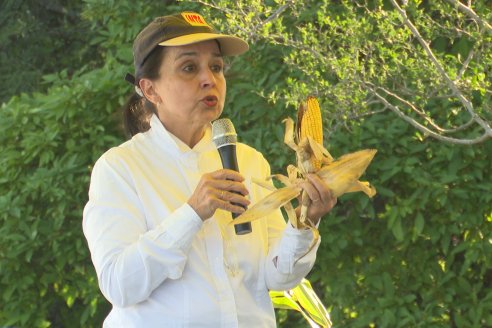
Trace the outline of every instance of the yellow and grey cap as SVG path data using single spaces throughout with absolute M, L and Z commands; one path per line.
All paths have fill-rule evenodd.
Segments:
M 178 14 L 160 17 L 156 18 L 138 34 L 133 45 L 134 63 L 136 71 L 140 68 L 153 50 L 158 46 L 181 46 L 209 40 L 217 40 L 219 44 L 222 55 L 227 56 L 239 55 L 247 51 L 249 47 L 246 41 L 238 37 L 218 33 L 214 28 L 210 26 L 200 14 L 193 12 L 183 12 Z

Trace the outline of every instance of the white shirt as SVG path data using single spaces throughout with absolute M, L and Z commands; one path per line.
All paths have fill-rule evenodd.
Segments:
M 218 209 L 212 218 L 203 222 L 187 202 L 203 174 L 221 169 L 220 157 L 212 142 L 210 127 L 200 142 L 192 150 L 167 131 L 157 117 L 152 116 L 150 130 L 135 136 L 125 143 L 106 152 L 96 163 L 93 169 L 88 202 L 84 209 L 83 230 L 86 236 L 102 293 L 114 306 L 104 323 L 104 327 L 275 327 L 275 317 L 268 290 L 282 290 L 294 287 L 312 268 L 319 243 L 305 256 L 294 265 L 295 261 L 307 251 L 312 240 L 310 230 L 297 230 L 286 224 L 279 210 L 252 223 L 252 234 L 236 235 L 233 226 L 228 224 L 232 214 Z M 251 182 L 253 177 L 261 179 L 270 175 L 269 165 L 260 153 L 244 144 L 237 143 L 237 154 L 239 166 L 252 204 L 265 197 L 270 192 Z

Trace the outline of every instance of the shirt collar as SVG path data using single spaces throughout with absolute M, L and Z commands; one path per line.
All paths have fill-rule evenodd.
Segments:
M 158 142 L 163 144 L 164 147 L 169 150 L 169 148 L 176 151 L 181 154 L 185 154 L 191 152 L 201 153 L 201 152 L 210 150 L 216 148 L 213 144 L 212 139 L 211 124 L 208 125 L 204 135 L 200 141 L 192 148 L 191 148 L 181 140 L 177 137 L 168 131 L 159 119 L 156 114 L 153 114 L 150 120 L 151 131 L 156 138 L 158 138 Z

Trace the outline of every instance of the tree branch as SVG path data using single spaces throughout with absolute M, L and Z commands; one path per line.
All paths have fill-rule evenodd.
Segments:
M 226 14 L 227 15 L 232 15 L 234 12 L 231 10 L 227 8 L 218 6 L 215 2 L 215 1 L 210 2 L 206 2 L 202 0 L 193 0 L 194 3 L 197 3 L 221 12 Z M 248 34 L 250 30 L 247 30 L 236 24 L 236 28 L 245 34 Z
M 475 54 L 474 49 L 471 49 L 466 59 L 456 77 L 455 81 L 456 81 L 460 80 L 462 76 L 468 67 L 468 66 L 472 59 Z
M 487 21 L 481 19 L 470 7 L 471 6 L 466 6 L 459 1 L 455 0 L 446 0 L 450 3 L 456 6 L 459 10 L 463 12 L 478 23 L 479 25 L 483 27 L 490 33 L 492 33 L 492 26 L 486 22 Z
M 218 10 L 222 12 L 230 13 L 232 11 L 228 9 L 223 7 L 219 7 L 213 0 L 210 4 L 210 2 L 206 2 L 201 0 L 195 0 L 192 2 L 196 3 Z
M 449 134 L 459 132 L 465 130 L 471 126 L 475 123 L 474 119 L 472 118 L 466 123 L 452 129 L 444 129 L 434 122 L 431 117 L 418 108 L 413 104 L 397 95 L 389 91 L 382 87 L 377 87 L 377 89 L 381 90 L 390 96 L 395 98 L 409 107 L 433 127 L 436 131 L 440 133 Z
M 473 119 L 475 121 L 483 128 L 486 134 L 492 137 L 492 129 L 489 124 L 477 115 L 474 110 L 472 104 L 462 93 L 448 75 L 438 60 L 433 53 L 428 44 L 422 37 L 417 29 L 409 19 L 407 15 L 405 10 L 400 7 L 395 0 L 390 0 L 392 4 L 397 10 L 402 18 L 404 24 L 410 29 L 412 33 L 419 42 L 423 48 L 429 58 L 441 76 L 455 95 L 469 112 Z
M 294 0 L 289 0 L 291 1 L 288 1 L 283 5 L 280 7 L 270 16 L 264 21 L 263 20 L 263 25 L 277 18 L 280 14 L 286 10 L 289 6 L 290 5 L 294 3 Z
M 274 13 L 264 20 L 259 19 L 259 23 L 252 28 L 249 33 L 249 37 L 250 39 L 254 39 L 253 35 L 264 26 L 268 23 L 278 18 L 288 7 L 294 3 L 294 0 L 289 0 L 283 5 L 277 8 Z
M 410 117 L 406 115 L 396 106 L 392 104 L 375 90 L 369 86 L 368 90 L 382 102 L 386 107 L 390 109 L 397 114 L 400 118 L 404 120 L 413 126 L 420 131 L 440 141 L 449 143 L 454 144 L 469 145 L 478 144 L 492 137 L 486 133 L 476 138 L 472 139 L 462 139 L 443 136 L 427 128 Z

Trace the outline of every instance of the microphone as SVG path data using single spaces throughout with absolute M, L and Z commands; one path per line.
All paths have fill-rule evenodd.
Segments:
M 236 153 L 236 149 L 237 135 L 234 127 L 231 121 L 226 118 L 220 119 L 213 122 L 212 129 L 213 140 L 219 153 L 223 168 L 232 170 L 239 172 Z M 251 222 L 239 224 L 234 225 L 234 228 L 237 235 L 243 235 L 252 232 Z M 239 215 L 235 213 L 231 213 L 234 220 Z

